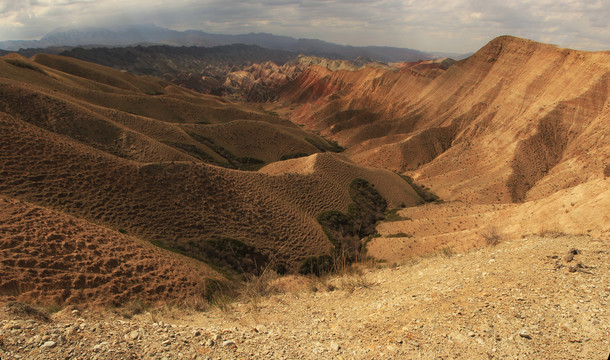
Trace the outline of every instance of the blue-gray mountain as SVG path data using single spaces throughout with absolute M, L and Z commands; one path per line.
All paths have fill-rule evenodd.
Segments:
M 149 44 L 180 46 L 202 46 L 206 47 L 233 44 L 257 45 L 265 48 L 289 51 L 301 54 L 312 55 L 338 59 L 351 59 L 359 57 L 368 57 L 380 61 L 413 61 L 439 58 L 437 55 L 406 48 L 384 47 L 375 46 L 359 47 L 346 46 L 315 39 L 297 39 L 292 37 L 275 35 L 267 33 L 254 33 L 235 35 L 212 34 L 197 30 L 177 31 L 151 25 L 137 25 L 120 29 L 88 28 L 66 29 L 57 29 L 38 40 L 17 40 L 0 42 L 0 49 L 15 51 L 20 49 L 91 45 L 102 46 L 123 46 Z

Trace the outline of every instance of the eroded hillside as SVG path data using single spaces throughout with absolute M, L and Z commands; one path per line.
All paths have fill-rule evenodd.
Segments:
M 243 273 L 255 273 L 269 266 L 281 272 L 297 270 L 305 257 L 330 254 L 332 245 L 315 218 L 322 212 L 332 210 L 345 211 L 352 202 L 348 187 L 355 178 L 362 178 L 377 186 L 393 207 L 418 204 L 423 200 L 401 177 L 387 170 L 368 169 L 332 152 L 340 149 L 322 138 L 262 109 L 192 92 L 152 78 L 142 78 L 101 66 L 63 57 L 40 54 L 30 60 L 12 54 L 0 60 L 0 126 L 2 137 L 0 144 L 0 195 L 8 201 L 21 201 L 44 208 L 47 213 L 85 220 L 118 242 L 143 241 L 157 246 L 157 252 L 177 251 L 176 259 L 200 265 L 201 283 L 195 283 L 188 277 L 179 277 L 171 287 L 184 294 L 174 295 L 160 291 L 155 298 L 182 300 L 194 294 L 204 296 L 206 281 Z M 0 285 L 4 297 L 39 301 L 80 302 L 86 298 L 72 294 L 73 284 L 68 281 L 55 283 L 54 294 L 39 295 L 40 274 L 18 275 L 31 268 L 55 269 L 41 258 L 49 255 L 45 239 L 62 226 L 45 227 L 36 225 L 45 220 L 32 216 L 15 225 L 15 219 L 2 217 L 2 229 L 14 234 L 19 226 L 40 228 L 33 240 L 24 244 L 7 235 L 0 238 L 3 250 L 35 254 L 26 262 L 7 259 L 4 263 L 13 275 L 2 278 Z M 126 301 L 132 298 L 154 299 L 144 286 L 128 292 L 121 287 L 100 302 Z M 86 259 L 95 257 L 97 247 L 78 247 L 81 236 L 61 235 L 62 247 L 94 253 L 82 255 Z M 164 279 L 182 271 L 177 260 L 164 267 Z M 87 286 L 86 294 L 93 296 L 105 291 L 101 280 Z M 127 271 L 138 281 L 144 281 L 145 273 Z M 121 254 L 110 244 L 112 262 Z M 292 172 L 294 163 L 311 170 Z M 303 157 L 276 163 L 281 158 Z M 64 270 L 63 276 L 67 278 L 72 270 Z M 253 171 L 268 164 L 264 171 Z
M 610 77 L 610 52 L 581 52 L 511 37 L 499 37 L 469 58 L 456 63 L 435 77 L 414 71 L 396 72 L 369 68 L 357 71 L 330 71 L 320 68 L 309 68 L 282 95 L 288 103 L 304 103 L 291 113 L 291 120 L 332 137 L 348 148 L 347 154 L 358 163 L 412 173 L 416 179 L 431 186 L 443 199 L 493 203 L 518 202 L 543 198 L 557 191 L 603 177 L 610 158 L 610 143 L 607 124 L 610 119 L 608 100 Z

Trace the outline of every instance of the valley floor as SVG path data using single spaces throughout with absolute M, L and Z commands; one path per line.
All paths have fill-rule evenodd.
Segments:
M 293 287 L 301 289 L 235 303 L 201 312 L 184 312 L 177 309 L 152 310 L 128 319 L 109 311 L 75 310 L 68 308 L 53 314 L 50 323 L 30 318 L 5 306 L 0 313 L 0 359 L 59 359 L 72 358 L 97 359 L 452 359 L 606 359 L 610 351 L 610 247 L 608 241 L 584 236 L 530 237 L 462 254 L 448 253 L 418 258 L 399 265 L 370 270 L 358 275 L 349 275 L 305 283 L 304 279 L 292 278 Z

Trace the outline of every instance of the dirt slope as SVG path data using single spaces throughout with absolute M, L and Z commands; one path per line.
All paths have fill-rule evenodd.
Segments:
M 411 173 L 419 181 L 429 185 L 444 199 L 489 203 L 501 203 L 540 199 L 560 190 L 603 177 L 604 168 L 610 160 L 610 139 L 607 126 L 610 116 L 608 100 L 610 91 L 610 52 L 581 52 L 512 37 L 501 37 L 492 41 L 468 59 L 456 63 L 434 79 L 429 79 L 410 72 L 396 73 L 376 69 L 331 72 L 327 70 L 313 68 L 302 74 L 283 95 L 288 102 L 300 101 L 305 103 L 292 112 L 291 119 L 334 138 L 349 148 L 347 154 L 358 163 Z
M 3 341 L 0 356 L 10 358 L 16 355 L 32 359 L 64 359 L 68 357 L 96 357 L 100 359 L 180 357 L 186 358 L 267 359 L 478 359 L 605 359 L 608 355 L 610 331 L 610 316 L 608 309 L 610 263 L 606 261 L 610 248 L 607 243 L 593 237 L 561 237 L 532 237 L 501 243 L 497 246 L 451 257 L 435 256 L 364 273 L 314 282 L 292 278 L 292 291 L 271 296 L 250 298 L 227 307 L 200 313 L 186 313 L 181 310 L 152 309 L 129 320 L 112 314 L 68 309 L 55 314 L 47 324 L 6 307 L 0 313 L 0 337 Z M 296 284 L 302 284 L 300 290 L 293 289 Z
M 86 304 L 93 307 L 101 305 L 119 305 L 134 299 L 150 303 L 161 302 L 192 304 L 205 303 L 207 297 L 212 295 L 205 283 L 210 280 L 224 281 L 220 275 L 206 265 L 188 258 L 160 249 L 146 242 L 136 240 L 105 227 L 27 203 L 0 197 L 0 271 L 2 275 L 0 282 L 0 293 L 2 301 L 25 301 L 53 306 L 57 304 Z

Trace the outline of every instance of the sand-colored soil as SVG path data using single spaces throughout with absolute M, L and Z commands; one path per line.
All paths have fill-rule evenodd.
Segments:
M 369 254 L 377 258 L 395 262 L 429 253 L 448 251 L 464 251 L 472 248 L 489 246 L 490 241 L 514 240 L 533 234 L 560 235 L 565 234 L 594 236 L 608 241 L 610 237 L 610 213 L 605 209 L 610 209 L 610 178 L 587 183 L 557 193 L 542 200 L 532 201 L 519 204 L 469 204 L 462 202 L 454 202 L 439 204 L 429 204 L 405 209 L 398 212 L 405 220 L 379 223 L 377 229 L 382 236 L 372 240 L 367 247 Z

